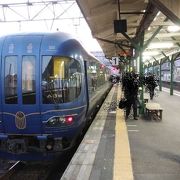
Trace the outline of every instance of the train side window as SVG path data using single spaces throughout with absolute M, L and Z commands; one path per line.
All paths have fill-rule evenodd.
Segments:
M 95 93 L 97 89 L 98 85 L 98 81 L 97 70 L 97 63 L 95 61 L 91 60 L 89 60 L 87 66 L 88 82 L 88 86 L 89 96 L 92 97 Z
M 91 98 L 96 96 L 98 91 L 104 87 L 101 87 L 108 83 L 108 76 L 109 72 L 107 71 L 106 73 L 106 69 L 104 65 L 99 63 L 98 62 L 93 60 L 94 59 L 88 59 L 87 64 L 87 69 L 88 83 L 88 87 L 89 97 Z
M 5 72 L 4 85 L 5 101 L 6 104 L 16 104 L 18 103 L 17 90 L 17 56 L 9 56 L 5 57 Z
M 42 99 L 44 104 L 64 103 L 73 101 L 80 95 L 82 83 L 82 75 L 80 63 L 76 60 L 68 57 L 52 56 L 43 56 L 42 61 L 42 81 L 41 86 L 42 84 Z
M 22 61 L 22 98 L 23 104 L 35 104 L 36 102 L 36 88 L 35 71 L 35 56 L 23 56 Z

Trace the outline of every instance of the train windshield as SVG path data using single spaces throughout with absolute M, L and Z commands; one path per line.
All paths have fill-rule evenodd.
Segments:
M 36 85 L 35 76 L 35 56 L 23 56 L 22 63 L 22 96 L 23 104 L 36 104 L 36 94 L 35 92 L 36 88 L 35 83 Z
M 36 95 L 35 88 L 36 90 L 35 83 L 35 56 L 23 56 L 22 61 L 22 98 L 23 104 L 35 104 L 36 102 Z M 5 86 L 4 90 L 5 96 L 5 103 L 8 104 L 18 104 L 18 68 L 17 70 L 18 64 L 18 60 L 17 62 L 18 57 L 16 56 L 8 56 L 6 57 L 5 58 Z
M 42 84 L 41 82 L 42 88 L 42 102 L 45 104 L 63 103 L 70 102 L 74 100 L 80 95 L 82 83 L 82 75 L 80 63 L 76 60 L 71 58 L 55 56 L 43 56 L 42 59 Z
M 16 104 L 18 103 L 17 90 L 17 56 L 8 56 L 6 57 L 5 58 L 5 90 L 4 88 L 5 92 L 5 103 L 8 104 Z

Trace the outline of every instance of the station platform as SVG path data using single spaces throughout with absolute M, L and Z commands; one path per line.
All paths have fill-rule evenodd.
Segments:
M 180 109 L 179 111 L 180 103 L 180 97 L 175 95 L 171 96 L 168 94 L 167 90 L 159 92 L 154 99 L 150 101 L 159 103 L 163 109 L 163 117 L 161 121 L 150 119 L 150 120 L 143 116 L 140 116 L 138 120 L 134 120 L 132 115 L 126 122 L 124 118 L 124 111 L 114 106 L 120 98 L 121 92 L 119 85 L 114 85 L 89 129 L 80 145 L 69 164 L 61 179 L 62 180 L 180 180 Z

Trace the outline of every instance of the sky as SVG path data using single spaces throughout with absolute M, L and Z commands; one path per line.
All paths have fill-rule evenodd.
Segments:
M 18 6 L 16 5 L 11 5 L 8 7 L 2 8 L 2 4 L 15 3 L 34 2 L 40 2 L 53 1 L 51 0 L 0 0 L 0 36 L 6 34 L 10 34 L 20 32 L 56 32 L 54 31 L 66 32 L 74 35 L 78 38 L 88 51 L 102 51 L 102 50 L 97 41 L 92 37 L 90 29 L 82 15 L 80 10 L 76 3 L 72 1 L 64 1 L 64 3 L 56 4 L 55 6 L 51 5 L 45 6 L 45 4 L 37 4 L 33 6 L 26 6 L 22 4 Z M 55 17 L 59 20 L 47 20 Z M 27 21 L 28 18 L 35 21 Z M 12 22 L 14 21 L 20 21 L 18 22 Z M 6 21 L 6 23 L 1 21 Z M 29 8 L 29 11 L 26 9 Z

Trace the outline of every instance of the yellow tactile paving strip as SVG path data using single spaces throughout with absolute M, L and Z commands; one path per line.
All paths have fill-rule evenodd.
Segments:
M 119 109 L 117 109 L 116 116 L 115 138 L 115 146 L 114 163 L 114 167 L 113 180 L 132 180 L 134 179 L 133 175 L 131 158 L 129 144 L 128 135 L 125 121 L 124 117 L 124 113 L 123 110 Z M 118 100 L 120 99 L 121 91 L 119 86 L 118 89 L 118 93 L 117 98 Z

